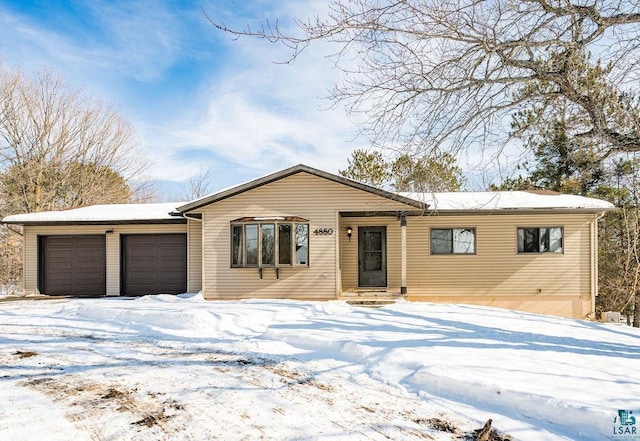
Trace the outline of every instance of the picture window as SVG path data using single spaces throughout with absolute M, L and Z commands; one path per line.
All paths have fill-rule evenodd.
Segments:
M 534 253 L 563 253 L 563 227 L 532 227 L 530 228 L 517 228 L 517 250 L 519 254 Z

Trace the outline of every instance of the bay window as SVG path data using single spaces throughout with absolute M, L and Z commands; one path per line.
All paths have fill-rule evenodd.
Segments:
M 309 226 L 307 220 L 300 218 L 242 218 L 231 223 L 231 267 L 269 267 L 308 266 L 308 255 Z

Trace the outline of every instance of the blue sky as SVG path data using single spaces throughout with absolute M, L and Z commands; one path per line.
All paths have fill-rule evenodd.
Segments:
M 208 22 L 203 12 L 234 27 L 256 26 L 268 19 L 279 19 L 284 28 L 293 27 L 292 17 L 309 17 L 320 11 L 328 2 L 303 0 L 189 1 L 7 0 L 0 0 L 0 56 L 5 64 L 29 73 L 48 68 L 60 74 L 72 86 L 82 88 L 83 92 L 116 106 L 121 114 L 136 126 L 140 146 L 154 162 L 148 172 L 150 178 L 163 181 L 158 195 L 160 200 L 174 199 L 182 194 L 180 183 L 203 167 L 212 173 L 212 191 L 236 184 L 297 163 L 303 163 L 332 172 L 345 167 L 352 149 L 367 147 L 365 139 L 355 139 L 357 128 L 341 108 L 325 110 L 330 104 L 322 99 L 340 76 L 325 57 L 330 49 L 322 44 L 312 47 L 291 65 L 273 63 L 290 55 L 285 48 L 261 40 L 244 38 L 237 41 L 217 30 Z

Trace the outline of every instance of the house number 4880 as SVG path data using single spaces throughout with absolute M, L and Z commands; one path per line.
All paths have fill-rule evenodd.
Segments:
M 332 235 L 333 233 L 333 229 L 329 228 L 318 228 L 320 229 L 315 229 L 313 233 L 316 235 Z

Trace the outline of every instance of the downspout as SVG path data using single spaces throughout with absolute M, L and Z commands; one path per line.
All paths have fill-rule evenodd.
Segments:
M 407 215 L 405 211 L 400 214 L 401 232 L 401 289 L 400 294 L 403 296 L 407 294 L 407 250 L 406 237 L 407 219 Z
M 342 291 L 342 277 L 341 256 L 340 237 L 341 239 L 342 226 L 340 213 L 336 211 L 335 225 L 337 226 L 337 232 L 335 240 L 335 284 L 334 282 L 335 296 L 337 300 L 339 298 Z
M 598 222 L 605 214 L 605 212 L 601 212 L 592 219 L 591 224 L 591 295 L 591 312 L 593 315 L 593 320 L 598 320 L 595 316 L 596 306 L 596 298 L 598 294 Z

